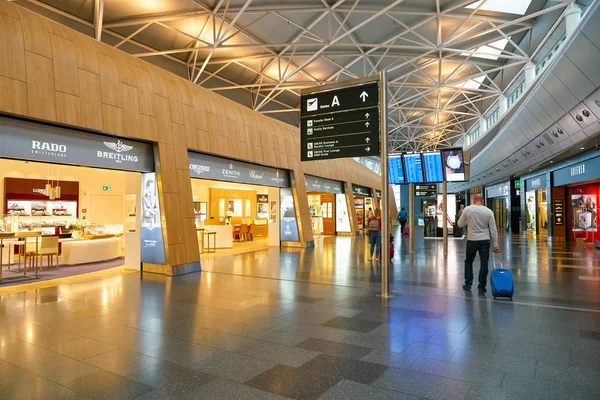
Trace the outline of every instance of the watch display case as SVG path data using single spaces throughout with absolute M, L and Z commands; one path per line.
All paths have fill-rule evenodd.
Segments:
M 83 227 L 83 233 L 82 238 L 86 238 L 91 239 L 99 238 L 114 237 L 123 235 L 123 225 L 119 224 L 91 224 Z

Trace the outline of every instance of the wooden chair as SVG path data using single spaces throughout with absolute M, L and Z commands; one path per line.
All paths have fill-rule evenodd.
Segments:
M 251 223 L 246 226 L 246 231 L 244 234 L 244 239 L 247 240 L 252 241 L 253 239 L 253 234 L 251 233 L 252 225 L 253 227 L 252 223 Z
M 243 237 L 242 233 L 241 232 L 241 225 L 236 225 L 234 226 L 233 235 L 233 240 L 236 241 L 242 241 Z
M 38 253 L 40 266 L 40 270 L 42 270 L 43 262 L 42 262 L 45 255 L 48 259 L 48 266 L 52 267 L 53 263 L 52 263 L 54 255 L 56 258 L 56 266 L 57 270 L 59 266 L 58 256 L 59 258 L 59 238 L 56 236 L 48 236 L 46 237 L 42 237 L 40 247 L 39 245 Z
M 39 248 L 41 245 L 41 240 L 38 238 L 25 238 L 25 248 L 24 252 L 25 260 L 25 264 L 24 268 L 34 269 L 35 265 L 35 260 L 37 256 Z M 37 245 L 35 244 L 37 240 Z

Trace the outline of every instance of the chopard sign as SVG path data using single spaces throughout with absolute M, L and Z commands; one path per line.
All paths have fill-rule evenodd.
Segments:
M 123 154 L 133 149 L 133 146 L 127 145 L 118 140 L 117 142 L 103 142 L 105 146 L 114 152 L 103 151 L 97 150 L 97 157 L 100 158 L 113 160 L 118 163 L 127 162 L 132 162 L 137 163 L 139 159 L 137 155 L 133 155 Z
M 36 141 L 38 140 L 32 140 L 31 150 L 32 154 L 44 155 L 58 157 L 66 157 L 67 147 L 66 145 L 60 145 L 55 143 Z
M 262 180 L 264 177 L 264 172 L 260 173 L 259 173 L 254 170 L 249 170 L 249 174 L 250 178 L 258 180 Z

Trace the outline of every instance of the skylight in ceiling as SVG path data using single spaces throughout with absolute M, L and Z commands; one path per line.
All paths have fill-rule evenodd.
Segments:
M 516 14 L 523 15 L 525 14 L 532 0 L 488 0 L 478 9 L 481 11 L 491 11 L 495 12 Z M 482 0 L 473 3 L 465 7 L 468 8 L 475 9 L 484 1 Z
M 459 85 L 460 88 L 469 89 L 478 89 L 483 81 L 485 77 L 481 76 L 467 81 Z
M 508 39 L 500 39 L 500 40 L 493 42 L 488 45 L 484 45 L 476 49 L 470 50 L 475 52 L 475 54 L 472 54 L 472 57 L 484 58 L 488 59 L 497 60 L 499 55 L 501 54 L 501 49 L 504 49 L 508 43 Z M 471 53 L 461 53 L 461 55 L 467 56 Z

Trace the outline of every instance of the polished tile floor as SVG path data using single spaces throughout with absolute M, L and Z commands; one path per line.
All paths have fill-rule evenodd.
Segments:
M 507 237 L 503 239 L 504 254 L 497 259 L 514 270 L 517 290 L 513 303 L 461 292 L 464 241 L 452 241 L 448 259 L 444 259 L 439 241 L 417 241 L 417 252 L 411 257 L 405 253 L 408 238 L 396 238 L 397 256 L 393 266 L 393 291 L 397 296 L 385 302 L 376 296 L 381 266 L 366 260 L 364 238 L 321 238 L 314 249 L 290 251 L 271 249 L 205 260 L 205 272 L 170 279 L 150 274 L 116 274 L 95 279 L 0 295 L 0 399 L 138 398 L 143 399 L 283 399 L 600 399 L 600 313 L 581 309 L 600 309 L 597 258 L 594 249 Z

